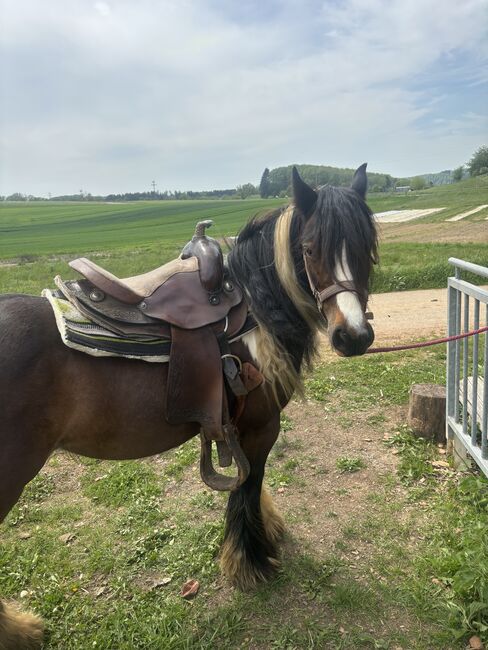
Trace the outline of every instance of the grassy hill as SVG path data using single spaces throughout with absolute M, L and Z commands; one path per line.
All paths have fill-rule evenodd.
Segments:
M 454 184 L 437 186 L 424 190 L 415 191 L 404 194 L 369 194 L 368 203 L 375 212 L 381 212 L 390 210 L 417 209 L 442 207 L 446 209 L 426 219 L 430 221 L 443 221 L 449 217 L 459 213 L 464 212 L 483 204 L 488 204 L 488 174 L 464 180 Z M 479 213 L 476 217 L 488 216 L 488 213 Z

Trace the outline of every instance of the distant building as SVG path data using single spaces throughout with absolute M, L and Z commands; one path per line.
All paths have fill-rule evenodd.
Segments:
M 396 192 L 402 193 L 406 193 L 412 190 L 410 186 L 397 186 L 395 189 Z

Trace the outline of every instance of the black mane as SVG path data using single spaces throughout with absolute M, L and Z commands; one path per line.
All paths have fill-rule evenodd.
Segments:
M 281 284 L 274 264 L 274 234 L 277 221 L 284 209 L 277 209 L 264 215 L 252 218 L 239 234 L 236 244 L 229 254 L 228 259 L 229 270 L 235 281 L 243 288 L 255 317 L 292 357 L 297 372 L 303 361 L 310 362 L 315 352 L 315 333 L 299 312 Z M 377 237 L 371 210 L 354 190 L 325 186 L 318 191 L 316 207 L 311 218 L 307 234 L 320 248 L 322 260 L 332 278 L 337 258 L 345 245 L 349 265 L 355 282 L 360 289 L 367 290 L 368 278 L 377 254 Z M 297 278 L 302 288 L 312 297 L 305 270 L 302 254 L 302 239 L 306 218 L 295 208 L 290 231 L 290 248 Z

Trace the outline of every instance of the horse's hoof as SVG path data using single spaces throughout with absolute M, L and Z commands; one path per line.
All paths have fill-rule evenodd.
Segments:
M 37 616 L 29 612 L 22 612 L 10 603 L 0 601 L 0 650 L 38 650 L 41 648 L 44 630 L 44 625 L 41 619 Z
M 279 560 L 275 557 L 271 557 L 262 553 L 261 557 L 255 555 L 252 562 L 245 549 L 241 548 L 238 542 L 230 536 L 224 542 L 220 557 L 220 564 L 222 572 L 227 579 L 236 587 L 242 591 L 247 592 L 256 589 L 258 585 L 267 582 L 275 576 L 279 568 L 280 564 Z

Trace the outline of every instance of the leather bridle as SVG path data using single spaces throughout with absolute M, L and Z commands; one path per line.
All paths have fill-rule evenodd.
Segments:
M 365 316 L 368 320 L 372 318 L 371 312 L 366 312 L 365 306 L 367 305 L 368 298 L 368 294 L 358 290 L 354 282 L 347 280 L 334 283 L 324 289 L 319 290 L 312 279 L 308 266 L 306 253 L 303 253 L 304 264 L 310 288 L 317 303 L 318 310 L 322 313 L 322 307 L 324 303 L 336 295 L 343 292 L 352 292 L 357 294 L 365 312 Z

